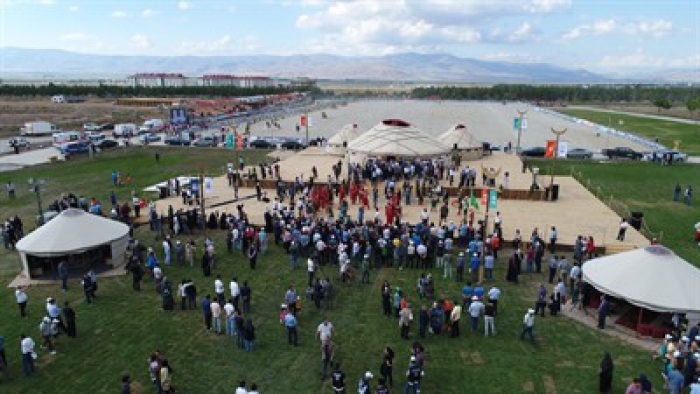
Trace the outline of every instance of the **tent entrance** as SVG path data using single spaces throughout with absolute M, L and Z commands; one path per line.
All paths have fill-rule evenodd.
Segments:
M 30 278 L 35 279 L 45 279 L 50 280 L 57 279 L 57 268 L 61 261 L 66 261 L 70 278 L 80 278 L 91 269 L 93 269 L 98 272 L 103 272 L 113 268 L 107 263 L 112 257 L 112 247 L 108 244 L 81 253 L 62 256 L 43 257 L 26 255 Z

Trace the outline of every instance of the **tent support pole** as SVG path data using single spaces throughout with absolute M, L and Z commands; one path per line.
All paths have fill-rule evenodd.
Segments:
M 641 324 L 643 315 L 643 308 L 641 307 L 639 307 L 639 311 L 638 318 L 637 326 L 635 331 L 635 335 L 638 339 L 639 337 L 639 328 Z

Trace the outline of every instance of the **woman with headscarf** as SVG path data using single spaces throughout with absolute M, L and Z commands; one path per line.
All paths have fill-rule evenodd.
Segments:
M 606 393 L 610 392 L 612 383 L 614 365 L 610 353 L 606 352 L 604 356 L 600 366 L 599 379 L 599 388 L 601 393 Z

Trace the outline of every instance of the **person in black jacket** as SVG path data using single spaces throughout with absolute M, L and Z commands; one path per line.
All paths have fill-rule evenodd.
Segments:
M 244 333 L 244 346 L 246 351 L 251 352 L 253 351 L 253 349 L 255 338 L 255 328 L 253 324 L 251 319 L 247 319 L 245 326 Z
M 63 311 L 66 322 L 67 334 L 69 337 L 74 338 L 77 336 L 76 323 L 75 319 L 76 317 L 75 311 L 71 308 L 69 302 L 66 301 L 64 305 Z

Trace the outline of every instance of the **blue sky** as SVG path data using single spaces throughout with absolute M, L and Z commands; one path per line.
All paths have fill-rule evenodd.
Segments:
M 700 69 L 700 1 L 566 0 L 463 0 L 459 1 L 431 0 L 332 1 L 328 0 L 186 1 L 146 0 L 138 1 L 23 0 L 0 0 L 0 46 L 62 49 L 95 54 L 216 55 L 328 53 L 346 55 L 379 55 L 404 52 L 443 53 L 489 60 L 551 63 L 572 68 L 584 68 L 595 71 L 622 72 L 675 68 Z

